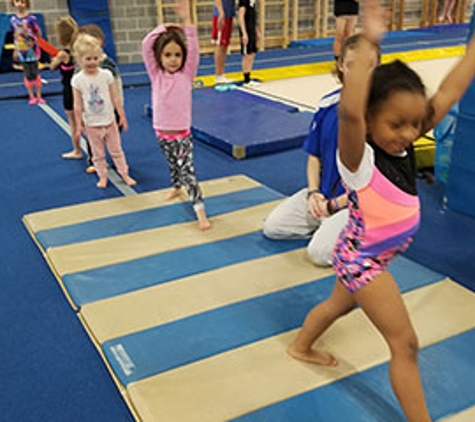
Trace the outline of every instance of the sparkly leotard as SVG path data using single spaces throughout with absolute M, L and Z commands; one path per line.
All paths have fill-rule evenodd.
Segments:
M 407 249 L 414 233 L 418 230 L 420 215 L 420 205 L 415 182 L 416 170 L 412 146 L 401 156 L 389 155 L 373 144 L 366 144 L 364 157 L 357 173 L 351 173 L 339 162 L 340 172 L 348 190 L 350 216 L 348 223 L 341 233 L 333 254 L 333 265 L 339 279 L 349 291 L 353 292 L 364 286 L 387 268 L 388 264 L 395 255 Z

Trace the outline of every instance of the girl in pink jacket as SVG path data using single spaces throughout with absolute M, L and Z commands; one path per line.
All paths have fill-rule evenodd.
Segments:
M 168 199 L 179 196 L 184 185 L 192 203 L 197 216 L 200 230 L 206 230 L 212 227 L 206 215 L 202 193 L 196 178 L 194 167 L 192 138 L 191 131 L 192 84 L 197 72 L 199 61 L 199 48 L 196 27 L 191 24 L 188 0 L 179 0 L 177 7 L 177 14 L 182 22 L 182 27 L 175 25 L 160 25 L 149 33 L 142 42 L 142 49 L 143 59 L 151 82 L 152 92 L 153 126 L 157 137 L 157 141 L 169 164 L 173 188 L 168 195 Z

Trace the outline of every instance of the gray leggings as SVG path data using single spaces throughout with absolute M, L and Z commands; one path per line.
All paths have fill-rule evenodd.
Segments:
M 167 139 L 157 135 L 157 141 L 169 164 L 172 185 L 176 188 L 185 187 L 195 210 L 199 209 L 203 207 L 203 198 L 201 190 L 196 178 L 194 166 L 192 138 L 191 133 L 185 136 L 173 136 L 173 139 Z

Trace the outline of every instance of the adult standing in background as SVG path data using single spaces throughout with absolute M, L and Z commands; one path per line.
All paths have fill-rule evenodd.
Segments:
M 215 82 L 218 84 L 228 83 L 233 82 L 224 76 L 227 52 L 231 39 L 233 24 L 233 19 L 235 15 L 235 0 L 216 0 L 213 8 L 212 29 L 212 42 L 216 44 L 214 56 L 215 66 Z
M 347 38 L 351 36 L 354 32 L 358 21 L 359 5 L 359 1 L 355 0 L 334 0 L 335 31 L 335 35 L 333 45 L 333 49 L 335 61 L 337 61 L 341 54 L 341 50 Z

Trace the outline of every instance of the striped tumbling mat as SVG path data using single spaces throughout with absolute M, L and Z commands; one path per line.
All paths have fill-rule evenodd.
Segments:
M 387 422 L 404 420 L 392 393 L 387 374 L 388 351 L 380 336 L 359 309 L 354 311 L 337 322 L 320 340 L 320 346 L 334 353 L 340 360 L 338 368 L 325 368 L 294 360 L 286 354 L 286 348 L 311 308 L 330 294 L 335 281 L 333 270 L 314 267 L 306 258 L 306 240 L 269 241 L 261 233 L 263 220 L 282 198 L 278 193 L 245 176 L 238 175 L 201 183 L 213 229 L 207 232 L 199 232 L 192 208 L 184 197 L 166 203 L 164 190 L 61 208 L 25 215 L 24 223 L 44 255 L 66 296 L 95 344 L 135 418 L 142 421 L 186 422 L 239 420 L 250 421 L 318 421 Z M 475 343 L 475 295 L 444 276 L 399 256 L 390 267 L 397 280 L 419 336 L 421 348 L 421 368 L 432 416 L 453 421 L 473 420 L 475 401 L 475 382 L 473 358 Z

